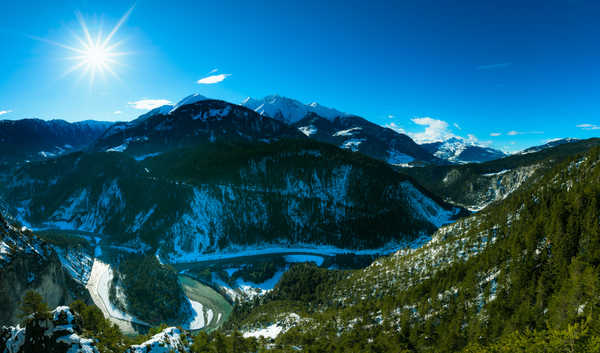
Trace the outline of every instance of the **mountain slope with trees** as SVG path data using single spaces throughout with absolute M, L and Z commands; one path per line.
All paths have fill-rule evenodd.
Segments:
M 283 347 L 282 351 L 291 351 L 295 345 L 313 351 L 359 350 L 376 351 L 389 347 L 395 351 L 477 352 L 492 351 L 549 352 L 598 351 L 600 275 L 600 149 L 596 148 L 589 152 L 557 164 L 533 183 L 516 191 L 504 200 L 479 213 L 440 229 L 429 243 L 417 250 L 404 250 L 376 261 L 364 270 L 315 274 L 327 270 L 315 269 L 302 265 L 286 274 L 271 294 L 261 302 L 235 308 L 229 327 L 251 332 L 261 327 L 278 324 L 282 329 L 275 342 Z M 283 319 L 293 313 L 298 317 L 292 325 L 285 328 Z M 298 284 L 307 284 L 302 290 L 294 289 Z

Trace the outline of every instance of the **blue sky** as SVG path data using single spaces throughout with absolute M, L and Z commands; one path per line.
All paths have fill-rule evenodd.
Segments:
M 114 58 L 119 64 L 108 64 L 115 74 L 96 75 L 94 82 L 80 69 L 65 75 L 65 71 L 82 60 L 66 59 L 75 53 L 50 42 L 81 48 L 75 37 L 83 34 L 75 12 L 79 10 L 93 37 L 101 27 L 104 38 L 134 3 L 119 1 L 2 2 L 0 32 L 2 77 L 0 84 L 0 119 L 61 118 L 70 121 L 89 119 L 108 120 L 129 120 L 145 112 L 148 104 L 135 103 L 145 100 L 176 101 L 194 92 L 237 103 L 247 96 L 258 97 L 276 93 L 306 102 L 318 102 L 406 132 L 421 140 L 458 135 L 508 150 L 516 150 L 557 137 L 591 137 L 600 135 L 600 24 L 600 5 L 593 1 L 379 1 L 268 1 L 264 2 L 210 1 L 161 1 L 139 0 L 110 42 L 121 43 L 115 50 L 127 54 Z M 223 76 L 205 79 L 212 84 L 198 84 L 198 80 L 217 75 Z

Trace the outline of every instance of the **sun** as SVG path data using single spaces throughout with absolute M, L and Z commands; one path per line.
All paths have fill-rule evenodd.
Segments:
M 118 79 L 118 75 L 112 70 L 112 65 L 118 64 L 116 57 L 124 55 L 127 53 L 115 50 L 120 46 L 122 42 L 113 43 L 112 40 L 114 36 L 129 16 L 133 9 L 132 6 L 121 18 L 111 31 L 105 37 L 100 30 L 94 38 L 91 34 L 85 21 L 80 13 L 77 13 L 77 17 L 80 24 L 83 35 L 74 35 L 80 45 L 79 47 L 71 47 L 67 46 L 68 49 L 78 54 L 70 58 L 77 62 L 64 74 L 81 69 L 83 74 L 89 74 L 91 84 L 93 83 L 96 74 L 103 74 L 108 72 Z
M 103 35 L 102 31 L 100 30 L 92 35 L 81 13 L 76 12 L 77 19 L 81 27 L 81 34 L 72 33 L 78 45 L 68 45 L 37 37 L 32 38 L 61 47 L 70 51 L 74 54 L 65 58 L 74 61 L 73 65 L 69 67 L 63 75 L 64 76 L 76 71 L 80 71 L 81 77 L 88 75 L 90 79 L 90 84 L 94 83 L 96 75 L 103 75 L 107 72 L 119 80 L 119 76 L 113 71 L 113 66 L 120 64 L 117 60 L 117 57 L 129 54 L 123 51 L 118 50 L 122 45 L 123 41 L 113 41 L 115 35 L 126 20 L 127 20 L 133 9 L 133 5 L 120 19 L 117 23 L 107 35 Z
M 104 66 L 108 64 L 109 60 L 108 59 L 111 53 L 104 47 L 94 45 L 85 49 L 85 53 L 82 58 L 86 61 L 87 65 L 96 68 L 100 69 Z

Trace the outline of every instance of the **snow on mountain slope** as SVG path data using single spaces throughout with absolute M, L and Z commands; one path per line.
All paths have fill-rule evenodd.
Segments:
M 197 94 L 192 94 L 186 97 L 177 103 L 169 112 L 170 113 L 171 113 L 175 111 L 179 108 L 185 105 L 192 104 L 202 101 L 207 100 L 208 98 L 199 94 L 195 93 Z
M 309 104 L 305 104 L 293 99 L 276 95 L 271 95 L 260 99 L 254 99 L 249 97 L 244 100 L 241 105 L 253 110 L 262 115 L 265 115 L 275 119 L 281 120 L 287 124 L 292 124 L 304 118 L 310 113 L 314 113 L 327 119 L 332 120 L 336 118 L 345 116 L 346 114 L 334 109 L 322 106 L 315 102 Z
M 488 147 L 480 146 L 463 138 L 453 137 L 447 140 L 438 142 L 420 144 L 421 146 L 438 158 L 446 160 L 455 163 L 479 163 L 502 158 L 508 155 L 503 152 Z
M 527 154 L 542 151 L 542 150 L 558 146 L 563 144 L 577 142 L 581 140 L 574 138 L 563 138 L 561 139 L 557 139 L 551 140 L 546 143 L 542 145 L 530 147 L 521 151 L 520 151 L 515 154 Z
M 310 138 L 315 140 L 332 144 L 344 149 L 362 153 L 376 159 L 381 160 L 393 165 L 404 165 L 415 162 L 422 162 L 436 164 L 447 163 L 437 158 L 417 144 L 408 136 L 397 132 L 393 130 L 373 123 L 363 118 L 356 116 L 346 115 L 342 118 L 337 118 L 330 120 L 312 113 L 305 118 L 292 125 Z
M 269 143 L 284 138 L 305 140 L 306 136 L 296 129 L 278 120 L 263 116 L 245 107 L 218 100 L 212 100 L 200 95 L 195 94 L 185 98 L 165 113 L 170 106 L 165 106 L 154 110 L 129 123 L 116 124 L 94 142 L 92 149 L 96 151 L 112 151 L 123 152 L 138 158 L 171 150 L 196 146 L 203 143 L 226 142 L 265 142 Z
M 186 334 L 176 327 L 170 327 L 165 329 L 161 332 L 155 335 L 150 339 L 138 345 L 131 346 L 125 353 L 168 353 L 172 352 L 179 353 L 186 353 L 190 350 L 184 345 L 184 338 Z
M 406 186 L 407 179 L 386 165 L 355 154 L 342 151 L 330 145 L 307 141 L 285 142 L 274 144 L 259 144 L 254 157 L 248 157 L 245 147 L 235 147 L 224 154 L 220 145 L 214 147 L 222 167 L 213 164 L 208 148 L 162 155 L 150 160 L 138 162 L 120 153 L 106 153 L 72 156 L 23 169 L 7 186 L 11 191 L 8 195 L 19 207 L 19 216 L 34 226 L 79 230 L 111 235 L 118 246 L 134 240 L 147 244 L 167 262 L 179 262 L 209 253 L 219 253 L 243 247 L 259 247 L 263 244 L 282 247 L 325 245 L 358 250 L 378 248 L 392 242 L 411 241 L 424 233 L 430 234 L 437 226 L 441 208 L 451 210 L 448 205 L 442 204 L 418 189 L 418 195 Z M 422 199 L 428 199 L 439 206 L 422 211 Z

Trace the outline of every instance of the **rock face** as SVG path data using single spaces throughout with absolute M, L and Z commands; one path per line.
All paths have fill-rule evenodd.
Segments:
M 93 340 L 81 337 L 81 320 L 76 314 L 75 316 L 67 306 L 58 307 L 47 316 L 39 314 L 36 314 L 26 319 L 25 327 L 18 326 L 12 327 L 3 326 L 0 330 L 0 351 L 12 353 L 46 352 L 51 353 L 62 353 L 66 352 L 73 353 L 97 353 L 98 351 L 94 344 Z
M 41 294 L 49 305 L 56 306 L 72 301 L 80 289 L 64 270 L 56 254 L 50 246 L 29 232 L 17 229 L 0 215 L 0 322 L 13 324 L 17 322 L 18 306 L 24 293 L 29 290 L 34 290 Z

